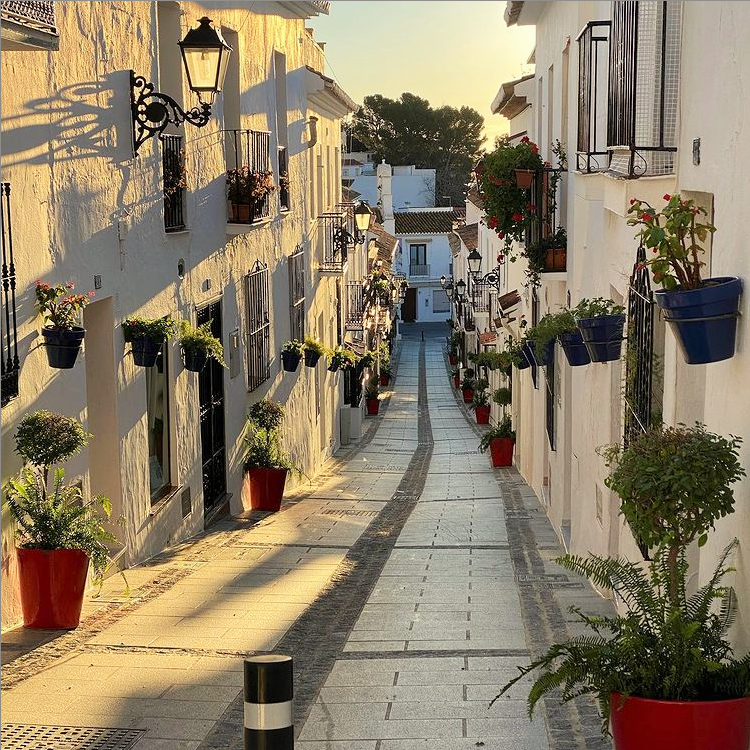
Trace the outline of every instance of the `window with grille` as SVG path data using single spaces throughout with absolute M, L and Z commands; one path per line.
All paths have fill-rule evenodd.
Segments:
M 268 189 L 273 187 L 273 177 L 270 158 L 270 133 L 265 131 L 245 130 L 230 130 L 227 134 L 227 192 L 231 213 L 229 220 L 232 223 L 253 223 L 270 217 L 271 193 Z
M 11 204 L 11 186 L 9 182 L 3 182 L 0 186 L 0 204 L 2 243 L 2 299 L 3 305 L 1 322 L 2 330 L 2 406 L 6 404 L 19 393 L 19 376 L 20 364 L 18 354 L 17 338 L 16 285 L 16 277 L 12 233 Z
M 270 330 L 269 307 L 269 279 L 268 266 L 257 260 L 254 267 L 245 277 L 245 302 L 247 321 L 247 354 L 248 390 L 253 391 L 270 377 Z
M 556 392 L 556 370 L 555 363 L 556 347 L 553 343 L 552 351 L 547 365 L 545 374 L 546 384 L 546 402 L 545 425 L 551 451 L 556 450 L 555 410 Z
M 299 245 L 293 254 L 289 256 L 290 311 L 290 322 L 291 338 L 303 342 L 305 335 L 305 257 L 303 245 Z
M 186 177 L 184 152 L 182 142 L 182 136 L 176 135 L 164 135 L 161 137 L 162 147 L 163 183 L 164 199 L 164 223 L 166 232 L 177 231 L 185 229 L 185 214 L 184 209 Z
M 287 147 L 283 146 L 278 148 L 279 180 L 279 202 L 281 211 L 287 211 L 291 209 L 290 194 L 290 184 L 288 160 L 288 151 Z
M 531 294 L 531 323 L 532 327 L 537 327 L 539 320 L 539 301 L 536 288 L 533 288 Z M 533 385 L 535 389 L 538 388 L 538 369 L 535 357 L 531 357 L 531 362 L 530 367 Z

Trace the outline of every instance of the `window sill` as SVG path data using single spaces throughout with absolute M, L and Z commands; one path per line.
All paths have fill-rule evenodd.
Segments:
M 160 513 L 169 503 L 174 498 L 180 493 L 183 488 L 182 486 L 170 486 L 166 492 L 166 494 L 154 503 L 153 503 L 149 512 L 149 517 L 154 517 Z
M 268 225 L 273 221 L 273 217 L 268 217 L 252 223 L 235 223 L 228 220 L 226 227 L 226 233 L 229 235 L 237 235 L 250 232 L 260 227 L 264 227 Z
M 165 234 L 168 236 L 183 235 L 190 234 L 190 230 L 185 227 L 178 229 L 165 229 Z

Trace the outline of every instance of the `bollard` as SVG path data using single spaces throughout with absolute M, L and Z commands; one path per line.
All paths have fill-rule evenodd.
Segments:
M 293 702 L 293 664 L 291 656 L 279 655 L 252 656 L 244 661 L 244 750 L 294 750 Z

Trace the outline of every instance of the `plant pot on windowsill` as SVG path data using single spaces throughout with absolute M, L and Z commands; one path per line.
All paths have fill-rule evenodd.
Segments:
M 287 372 L 296 372 L 302 359 L 302 354 L 290 351 L 281 351 L 281 357 L 283 370 Z
M 517 187 L 523 189 L 530 189 L 532 185 L 535 173 L 533 170 L 519 169 L 515 169 L 515 178 Z
M 247 224 L 252 223 L 254 211 L 249 203 L 241 203 L 229 202 L 230 211 L 229 222 L 232 223 L 240 223 Z
M 582 366 L 590 364 L 591 360 L 581 335 L 580 330 L 570 333 L 564 333 L 559 335 L 559 340 L 564 353 L 568 362 L 571 367 Z
M 739 302 L 743 286 L 741 279 L 734 277 L 719 277 L 705 280 L 700 288 L 688 290 L 677 288 L 671 291 L 663 290 L 655 292 L 655 298 L 678 341 L 685 360 L 688 364 L 704 364 L 726 360 L 734 356 Z
M 494 438 L 490 444 L 490 448 L 492 463 L 492 467 L 506 467 L 512 465 L 513 455 L 515 442 L 514 438 L 509 438 Z
M 131 343 L 131 349 L 133 356 L 133 361 L 135 365 L 143 367 L 154 367 L 165 341 L 157 341 L 149 337 L 144 336 L 134 339 Z
M 610 724 L 616 750 L 643 750 L 654 747 L 663 750 L 746 750 L 750 744 L 750 697 L 711 701 L 676 701 L 645 699 L 634 696 L 623 699 L 621 695 L 612 693 L 610 705 Z
M 208 360 L 208 353 L 204 350 L 182 347 L 183 360 L 185 369 L 189 371 L 198 373 L 203 370 Z
M 283 497 L 288 468 L 253 467 L 244 469 L 246 477 L 249 493 L 251 510 L 255 510 L 277 512 L 280 508 Z
M 613 315 L 604 315 L 591 318 L 583 318 L 576 321 L 592 362 L 603 363 L 616 360 L 620 357 L 625 319 L 625 315 L 617 314 Z
M 86 332 L 84 328 L 76 326 L 68 330 L 59 329 L 45 326 L 42 331 L 49 366 L 56 369 L 70 369 L 74 367 L 83 340 Z
M 476 406 L 475 409 L 476 420 L 477 424 L 489 424 L 489 421 L 491 408 L 489 404 L 486 405 Z

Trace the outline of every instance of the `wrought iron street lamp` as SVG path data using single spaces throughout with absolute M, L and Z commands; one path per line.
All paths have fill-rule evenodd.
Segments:
M 399 284 L 399 304 L 403 304 L 406 300 L 406 295 L 408 287 L 408 283 L 404 280 Z
M 355 223 L 358 235 L 357 240 L 358 244 L 363 244 L 365 240 L 365 235 L 369 228 L 372 215 L 372 211 L 366 201 L 359 201 L 354 210 Z
M 465 293 L 466 289 L 466 283 L 461 279 L 455 284 L 455 288 L 454 295 L 455 299 L 459 304 L 463 304 L 466 299 Z
M 484 284 L 492 286 L 499 292 L 501 291 L 502 283 L 501 267 L 505 264 L 505 255 L 499 254 L 497 257 L 497 266 L 489 272 L 479 279 L 474 282 L 479 285 Z
M 467 258 L 468 272 L 474 280 L 477 277 L 481 270 L 482 256 L 475 248 L 468 254 Z
M 200 105 L 185 112 L 171 96 L 154 90 L 154 85 L 131 70 L 131 108 L 133 123 L 133 149 L 136 156 L 141 145 L 153 136 L 161 134 L 169 124 L 177 126 L 186 121 L 197 127 L 203 127 L 210 121 L 211 109 L 217 93 L 221 91 L 226 73 L 230 54 L 232 49 L 217 30 L 211 26 L 211 19 L 204 17 L 199 20 L 199 27 L 189 30 L 184 39 L 179 43 L 190 89 L 197 94 Z

